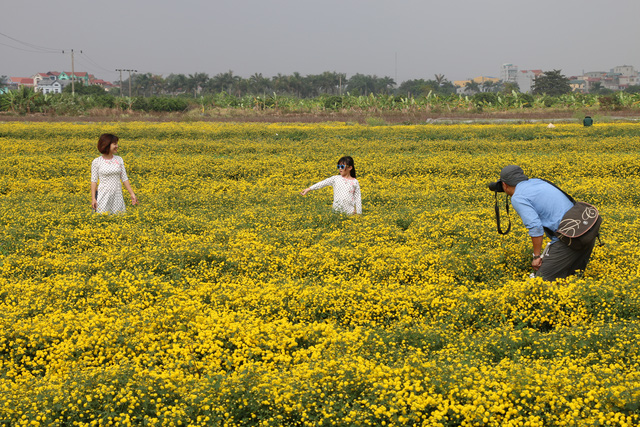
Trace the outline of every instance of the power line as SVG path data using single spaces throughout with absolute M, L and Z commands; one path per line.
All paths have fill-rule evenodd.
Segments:
M 83 67 L 88 71 L 89 71 L 95 68 L 96 67 L 92 64 L 91 64 L 88 62 L 83 61 L 82 57 L 78 55 L 75 59 L 78 63 L 82 64 Z
M 8 39 L 27 47 L 27 48 L 12 45 L 0 42 L 0 46 L 1 45 L 17 50 L 33 53 L 63 54 L 68 53 L 69 49 L 56 49 L 37 45 L 23 41 L 0 32 L 0 36 L 2 36 Z M 99 64 L 81 51 L 79 51 L 83 58 L 87 60 L 91 64 L 101 70 L 105 72 L 113 73 L 113 71 Z M 70 50 L 73 54 L 73 48 Z
M 62 49 L 55 49 L 41 46 L 26 42 L 22 41 L 10 36 L 0 32 L 0 35 L 20 44 L 32 49 L 35 49 L 34 53 L 59 53 Z M 3 44 L 3 45 L 19 50 L 26 50 L 14 46 Z
M 113 73 L 113 71 L 112 70 L 102 66 L 92 59 L 85 54 L 86 53 L 81 52 L 82 56 L 82 58 L 88 60 L 89 62 L 103 71 L 111 73 Z
M 0 45 L 2 45 L 10 48 L 13 49 L 26 52 L 35 53 L 43 53 L 47 54 L 58 53 L 60 52 L 55 52 L 41 51 L 26 49 L 18 47 L 3 43 L 0 43 Z
M 98 64 L 87 61 L 84 55 L 77 55 L 76 57 L 76 61 L 82 65 L 87 71 L 91 71 L 95 73 L 99 72 L 103 74 L 108 73 L 112 75 L 114 74 L 114 71 L 102 67 Z

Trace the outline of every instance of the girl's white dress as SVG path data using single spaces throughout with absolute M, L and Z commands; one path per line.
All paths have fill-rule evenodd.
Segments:
M 106 160 L 102 156 L 93 160 L 91 170 L 91 182 L 99 182 L 97 189 L 97 207 L 96 212 L 100 213 L 103 212 L 117 213 L 125 211 L 125 205 L 122 190 L 121 183 L 128 180 L 123 160 L 120 156 L 114 155 L 112 159 Z
M 337 212 L 344 213 L 349 215 L 354 214 L 361 214 L 362 212 L 361 193 L 359 183 L 356 179 L 348 179 L 344 178 L 340 175 L 335 175 L 315 184 L 310 187 L 310 190 L 316 190 L 328 186 L 332 186 L 334 195 L 333 204 L 333 210 Z

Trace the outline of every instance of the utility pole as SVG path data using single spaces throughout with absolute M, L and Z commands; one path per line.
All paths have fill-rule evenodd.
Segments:
M 130 69 L 118 69 L 114 70 L 120 72 L 120 85 L 121 97 L 123 92 L 122 85 L 122 72 L 125 71 L 129 73 L 129 96 L 130 98 L 132 93 L 131 84 L 132 86 L 131 78 L 131 74 L 132 72 L 136 73 L 137 71 L 138 70 Z
M 397 69 L 397 52 L 395 52 L 395 80 L 396 84 L 398 84 Z
M 131 72 L 137 72 L 137 70 L 128 70 L 129 74 L 129 97 L 133 96 L 132 95 L 131 90 L 132 81 L 131 76 Z
M 119 71 L 120 75 L 120 94 L 122 98 L 123 96 L 123 90 L 122 73 L 123 69 L 117 69 L 114 71 Z
M 71 71 L 72 77 L 71 75 L 72 92 L 72 96 L 75 96 L 75 78 L 74 59 L 74 51 L 75 50 L 71 49 Z M 62 52 L 64 55 L 64 50 Z M 82 53 L 82 51 L 79 52 Z
M 74 59 L 74 51 L 75 50 L 71 49 L 71 56 L 72 76 L 72 96 L 75 96 L 75 78 Z

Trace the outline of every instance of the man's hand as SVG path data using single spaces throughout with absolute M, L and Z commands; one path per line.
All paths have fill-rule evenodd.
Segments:
M 538 258 L 533 260 L 531 264 L 534 270 L 537 271 L 540 267 L 542 263 L 542 258 L 540 257 Z
M 531 264 L 534 270 L 537 271 L 540 267 L 542 263 L 542 259 L 541 254 L 543 253 L 542 249 L 542 245 L 544 236 L 537 236 L 531 238 L 533 247 L 533 254 L 532 254 L 534 258 Z M 539 253 L 541 255 L 535 255 Z

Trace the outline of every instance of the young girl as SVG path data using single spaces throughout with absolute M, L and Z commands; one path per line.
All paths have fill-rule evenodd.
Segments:
M 130 185 L 126 172 L 122 158 L 116 155 L 118 148 L 118 137 L 111 134 L 102 134 L 99 138 L 98 145 L 98 149 L 102 155 L 93 160 L 91 168 L 91 187 L 92 207 L 97 213 L 105 212 L 116 213 L 125 211 L 125 206 L 121 188 L 121 182 L 130 194 L 133 206 L 138 203 L 137 198 Z
M 352 157 L 348 156 L 344 156 L 338 160 L 337 168 L 339 174 L 326 179 L 311 186 L 301 191 L 301 195 L 305 196 L 310 191 L 319 189 L 328 186 L 332 186 L 334 195 L 333 206 L 334 211 L 350 215 L 355 214 L 361 214 L 362 212 L 360 187 L 356 175 L 355 166 Z

